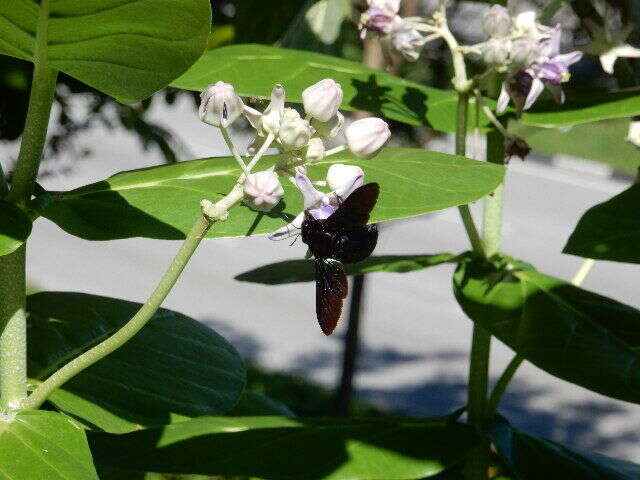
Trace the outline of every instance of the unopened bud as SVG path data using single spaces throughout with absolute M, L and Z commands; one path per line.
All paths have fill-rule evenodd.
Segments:
M 530 152 L 531 148 L 528 144 L 523 138 L 516 135 L 510 135 L 505 138 L 504 146 L 505 144 L 505 154 L 508 160 L 511 156 L 516 156 L 523 160 L 524 160 Z
M 399 12 L 401 0 L 368 0 L 369 7 L 385 8 L 394 12 L 397 13 Z
M 354 122 L 346 128 L 345 133 L 349 150 L 358 157 L 363 158 L 368 158 L 376 154 L 388 140 L 391 134 L 387 123 L 381 119 L 373 117 L 369 117 Z
M 284 191 L 277 175 L 274 171 L 266 170 L 250 174 L 245 181 L 244 186 L 244 203 L 256 210 L 266 212 L 271 211 L 284 195 Z
M 236 120 L 242 113 L 243 109 L 243 105 L 242 101 L 235 91 L 232 85 L 220 81 L 210 85 L 201 93 L 201 103 L 199 109 L 199 116 L 202 122 L 218 127 L 226 128 Z
M 277 135 L 279 130 L 284 111 L 285 101 L 285 91 L 283 86 L 279 84 L 276 84 L 273 89 L 271 95 L 271 101 L 263 113 L 261 119 L 261 127 L 264 132 Z
M 640 148 L 640 119 L 635 119 L 630 122 L 629 127 L 628 134 L 626 140 L 631 143 L 636 147 Z
M 527 68 L 535 61 L 539 54 L 540 50 L 539 42 L 533 38 L 529 37 L 523 37 L 517 39 L 512 42 L 510 53 L 510 58 L 514 67 L 517 68 Z
M 321 122 L 316 119 L 312 119 L 311 122 L 312 127 L 316 130 L 317 135 L 323 138 L 327 139 L 331 139 L 338 135 L 342 129 L 344 125 L 345 119 L 342 113 L 337 112 L 335 116 L 326 122 Z
M 402 22 L 393 28 L 390 36 L 393 47 L 397 50 L 409 61 L 417 61 L 419 57 L 426 40 L 418 31 L 406 22 Z
M 331 79 L 324 79 L 305 89 L 302 94 L 304 109 L 306 114 L 310 117 L 315 118 L 322 122 L 328 121 L 336 115 L 343 99 L 343 93 L 340 85 Z
M 291 108 L 285 108 L 282 118 L 278 134 L 280 143 L 285 151 L 296 150 L 303 148 L 307 145 L 313 133 L 313 130 L 308 121 L 304 120 L 296 110 Z
M 511 32 L 512 22 L 508 9 L 500 5 L 493 5 L 484 15 L 483 23 L 484 31 L 489 37 L 498 38 L 506 37 Z
M 482 48 L 483 60 L 489 65 L 502 65 L 506 63 L 509 57 L 511 41 L 501 38 L 492 38 L 485 42 Z
M 325 148 L 324 143 L 321 138 L 315 137 L 309 140 L 306 153 L 305 159 L 310 162 L 316 162 L 322 160 L 325 156 Z
M 364 171 L 359 166 L 344 164 L 333 164 L 328 170 L 326 179 L 327 185 L 339 198 L 343 200 L 349 196 L 349 194 L 364 183 Z

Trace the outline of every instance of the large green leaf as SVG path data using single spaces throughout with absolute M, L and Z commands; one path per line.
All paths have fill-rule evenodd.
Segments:
M 44 60 L 52 67 L 68 74 L 122 101 L 135 101 L 147 97 L 157 90 L 162 88 L 185 71 L 203 53 L 212 21 L 209 0 L 43 0 L 40 4 L 33 0 L 1 0 L 0 5 L 0 53 L 32 61 L 36 50 L 36 32 L 38 28 L 46 28 Z
M 346 273 L 350 275 L 356 275 L 380 272 L 403 273 L 420 270 L 444 263 L 455 262 L 459 257 L 452 254 L 444 253 L 433 255 L 398 255 L 372 256 L 359 263 L 345 265 Z M 314 260 L 302 260 L 298 259 L 268 264 L 235 276 L 235 280 L 271 285 L 313 281 L 315 277 Z
M 588 92 L 568 95 L 565 103 L 560 107 L 552 102 L 542 103 L 523 115 L 522 120 L 526 125 L 551 127 L 556 126 L 568 126 L 608 119 L 634 116 L 640 114 L 640 88 L 633 88 L 623 90 L 598 93 Z
M 209 84 L 216 81 L 224 81 L 232 84 L 240 95 L 267 99 L 275 83 L 284 85 L 288 101 L 301 102 L 302 91 L 312 84 L 324 78 L 331 78 L 341 84 L 344 94 L 343 108 L 350 110 L 364 110 L 412 125 L 429 125 L 437 130 L 453 132 L 456 127 L 457 94 L 451 90 L 440 90 L 424 86 L 387 73 L 372 69 L 359 63 L 318 53 L 253 44 L 243 44 L 209 50 L 182 76 L 172 83 L 174 87 L 190 90 L 201 91 Z M 470 119 L 475 118 L 475 109 L 471 109 Z M 489 121 L 482 114 L 482 125 Z M 251 72 L 261 72 L 257 76 Z
M 640 184 L 634 184 L 628 189 L 605 202 L 592 207 L 583 215 L 562 252 L 589 258 L 634 263 L 640 263 L 640 251 L 638 247 L 640 243 L 640 215 L 638 209 L 640 205 Z
M 565 480 L 637 480 L 640 476 L 640 465 L 596 454 L 578 452 L 560 444 L 544 439 L 538 438 L 525 434 L 514 429 L 505 421 L 501 420 L 493 424 L 490 430 L 490 436 L 497 448 L 498 453 L 513 473 L 516 480 L 537 480 L 545 478 L 555 478 Z
M 39 411 L 23 411 L 13 414 L 0 415 L 0 480 L 98 480 L 84 431 L 63 415 L 55 412 Z
M 640 312 L 631 307 L 574 286 L 564 281 L 530 270 L 502 272 L 492 264 L 479 261 L 471 261 L 460 264 L 454 276 L 454 290 L 458 301 L 469 318 L 488 329 L 491 333 L 518 353 L 539 367 L 560 378 L 608 396 L 640 404 Z
M 96 432 L 89 437 L 96 463 L 142 471 L 159 471 L 171 473 L 194 473 L 236 476 L 255 476 L 266 479 L 281 479 L 382 480 L 423 478 L 434 475 L 463 459 L 474 442 L 473 434 L 468 427 L 443 420 L 418 420 L 386 419 L 374 420 L 292 419 L 284 417 L 204 417 L 181 423 L 117 436 Z
M 28 215 L 22 210 L 16 206 L 8 202 L 0 201 L 0 256 L 9 254 L 13 252 L 22 245 L 31 233 L 32 222 Z
M 241 359 L 233 347 L 211 329 L 181 314 L 161 308 L 149 323 L 131 340 L 122 347 L 67 382 L 48 399 L 59 409 L 72 415 L 92 427 L 112 432 L 125 432 L 151 425 L 161 425 L 189 417 L 222 412 L 230 408 L 238 401 L 245 384 L 245 370 Z M 140 308 L 140 304 L 104 297 L 77 293 L 59 292 L 43 292 L 28 297 L 30 376 L 41 380 L 55 369 L 112 334 Z
M 120 173 L 106 180 L 68 192 L 57 194 L 45 202 L 43 215 L 71 234 L 90 240 L 107 240 L 140 236 L 149 238 L 172 239 L 184 238 L 200 214 L 200 201 L 204 198 L 215 200 L 231 190 L 240 172 L 235 160 L 226 157 L 199 160 Z M 461 157 L 416 149 L 390 148 L 384 150 L 373 160 L 358 160 L 348 153 L 337 154 L 310 169 L 310 176 L 324 180 L 328 166 L 339 161 L 361 166 L 367 174 L 367 179 L 381 184 L 381 196 L 372 214 L 371 223 L 418 215 L 474 201 L 492 192 L 504 176 L 504 167 Z M 267 233 L 283 226 L 303 209 L 302 196 L 289 181 L 282 181 L 286 194 L 282 202 L 270 214 L 260 214 L 243 205 L 231 210 L 229 220 L 215 224 L 208 237 L 238 236 Z M 257 168 L 262 169 L 272 166 L 278 156 L 264 158 Z

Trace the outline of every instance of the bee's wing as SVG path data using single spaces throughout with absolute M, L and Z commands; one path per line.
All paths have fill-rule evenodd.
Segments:
M 339 320 L 342 310 L 343 299 L 346 298 L 348 291 L 348 284 L 343 265 L 339 261 L 332 259 L 316 259 L 315 264 L 316 286 L 316 312 L 318 321 L 322 330 L 325 335 L 330 335 L 335 329 Z
M 358 188 L 348 196 L 338 208 L 326 221 L 327 228 L 336 228 L 359 227 L 366 225 L 369 219 L 370 213 L 376 204 L 379 194 L 380 189 L 378 183 L 368 183 Z

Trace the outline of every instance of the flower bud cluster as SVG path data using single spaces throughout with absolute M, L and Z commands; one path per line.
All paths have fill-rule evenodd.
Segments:
M 336 138 L 343 130 L 345 119 L 339 110 L 343 100 L 342 87 L 332 79 L 324 79 L 306 88 L 302 93 L 304 116 L 296 109 L 287 107 L 284 87 L 278 84 L 273 87 L 269 104 L 263 112 L 245 105 L 232 86 L 223 82 L 218 82 L 207 87 L 201 94 L 202 101 L 199 110 L 201 121 L 222 129 L 230 148 L 244 172 L 241 182 L 244 203 L 257 211 L 268 212 L 276 206 L 285 193 L 280 180 L 282 176 L 291 178 L 301 191 L 309 208 L 325 208 L 318 203 L 319 195 L 330 199 L 327 204 L 335 206 L 335 199 L 344 198 L 355 188 L 360 185 L 364 174 L 359 167 L 339 164 L 330 166 L 326 182 L 334 193 L 328 196 L 318 192 L 308 179 L 304 166 L 319 162 L 329 155 L 347 149 L 360 158 L 371 158 L 380 150 L 390 137 L 390 131 L 387 123 L 378 118 L 366 118 L 354 122 L 345 129 L 346 145 L 328 150 L 325 143 Z M 246 165 L 232 145 L 226 129 L 243 114 L 255 131 L 256 135 L 246 152 L 254 158 Z M 276 147 L 283 155 L 273 169 L 252 173 L 251 169 L 269 147 Z M 378 2 L 386 8 L 400 2 Z

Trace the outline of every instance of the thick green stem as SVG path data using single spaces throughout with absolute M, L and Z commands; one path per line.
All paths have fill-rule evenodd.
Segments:
M 469 96 L 467 93 L 458 93 L 457 124 L 455 138 L 455 153 L 458 155 L 466 155 L 466 149 L 467 119 L 468 114 Z M 458 207 L 461 218 L 474 252 L 480 256 L 484 256 L 484 250 L 480 236 L 476 227 L 470 210 L 468 205 L 462 205 Z
M 12 253 L 1 257 L 0 266 L 0 329 L 0 411 L 19 409 L 27 394 L 26 324 L 25 304 L 26 300 L 25 283 L 25 245 Z
M 146 302 L 131 320 L 113 335 L 68 363 L 49 377 L 37 387 L 24 403 L 25 408 L 37 409 L 52 392 L 73 377 L 120 347 L 133 337 L 151 319 L 174 286 L 191 257 L 212 224 L 211 220 L 204 215 L 193 225 L 183 244 L 157 286 Z
M 501 249 L 503 204 L 504 183 L 501 183 L 489 197 L 485 198 L 483 220 L 483 243 L 486 255 L 489 258 L 498 253 Z M 504 141 L 503 135 L 497 130 L 491 130 L 487 136 L 487 161 L 493 163 L 503 165 L 505 156 Z
M 12 177 L 12 187 L 7 197 L 8 200 L 17 204 L 24 204 L 30 199 L 35 183 L 45 143 L 50 113 L 56 85 L 57 71 L 49 67 L 47 59 L 47 40 L 48 32 L 49 0 L 41 1 L 34 57 L 34 70 L 27 116 L 16 167 Z

